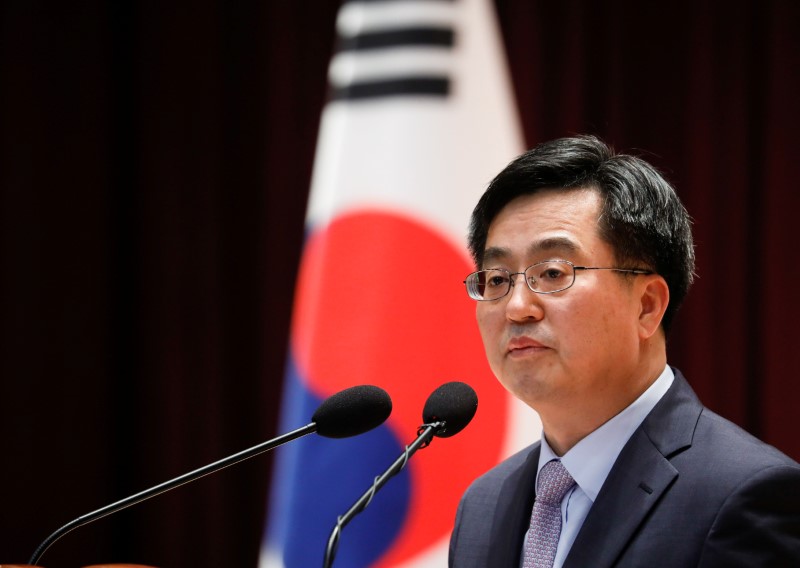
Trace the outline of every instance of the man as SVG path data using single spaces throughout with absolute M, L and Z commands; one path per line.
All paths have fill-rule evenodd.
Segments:
M 666 365 L 666 334 L 693 278 L 694 257 L 690 220 L 672 187 L 647 163 L 633 156 L 617 155 L 595 137 L 576 137 L 543 144 L 516 159 L 493 180 L 472 214 L 469 247 L 479 270 L 464 281 L 470 296 L 477 301 L 477 319 L 490 367 L 504 387 L 539 413 L 543 426 L 542 440 L 508 459 L 475 481 L 462 498 L 450 544 L 451 568 L 586 567 L 709 567 L 800 566 L 800 465 L 702 406 L 680 372 Z

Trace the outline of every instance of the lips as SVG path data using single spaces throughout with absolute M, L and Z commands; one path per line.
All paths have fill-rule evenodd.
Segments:
M 548 347 L 530 337 L 517 337 L 510 340 L 507 345 L 507 352 L 510 354 L 520 354 L 539 351 L 547 348 Z

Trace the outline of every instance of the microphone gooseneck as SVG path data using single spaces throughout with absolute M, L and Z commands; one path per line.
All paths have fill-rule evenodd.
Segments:
M 275 448 L 288 442 L 315 432 L 323 436 L 334 438 L 343 438 L 364 433 L 376 427 L 385 421 L 391 413 L 392 404 L 388 394 L 384 390 L 374 386 L 365 385 L 348 388 L 333 395 L 324 401 L 315 411 L 311 423 L 288 433 L 153 487 L 82 516 L 61 527 L 41 543 L 28 563 L 34 566 L 49 547 L 58 539 L 72 530 L 185 484 Z
M 322 568 L 330 568 L 334 560 L 343 528 L 358 514 L 364 510 L 387 481 L 404 469 L 410 458 L 417 450 L 427 447 L 434 437 L 450 437 L 464 429 L 475 415 L 477 408 L 477 395 L 469 385 L 461 382 L 449 382 L 438 387 L 429 397 L 424 406 L 423 413 L 424 424 L 417 429 L 417 437 L 382 475 L 376 477 L 372 485 L 351 507 L 345 514 L 339 517 L 329 537 Z

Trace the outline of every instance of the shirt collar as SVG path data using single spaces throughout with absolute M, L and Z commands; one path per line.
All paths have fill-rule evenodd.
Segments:
M 559 458 L 548 444 L 543 433 L 537 474 L 548 461 L 559 459 L 584 493 L 594 502 L 610 470 L 627 441 L 670 387 L 674 379 L 674 372 L 667 365 L 664 370 L 651 386 L 626 408 L 581 440 L 563 456 Z

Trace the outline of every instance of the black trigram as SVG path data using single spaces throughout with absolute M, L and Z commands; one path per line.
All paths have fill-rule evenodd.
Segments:
M 338 26 L 338 42 L 330 70 L 331 100 L 362 100 L 386 97 L 409 96 L 445 97 L 450 93 L 451 83 L 448 62 L 455 44 L 455 33 L 452 23 L 440 18 L 426 18 L 423 12 L 417 21 L 406 18 L 396 23 L 386 18 L 370 18 L 370 12 L 382 6 L 402 7 L 404 2 L 373 0 L 358 2 L 345 2 L 345 9 L 349 8 L 352 12 L 339 19 Z M 452 5 L 452 0 L 430 0 L 425 3 L 414 2 L 415 7 L 426 3 L 434 8 Z

